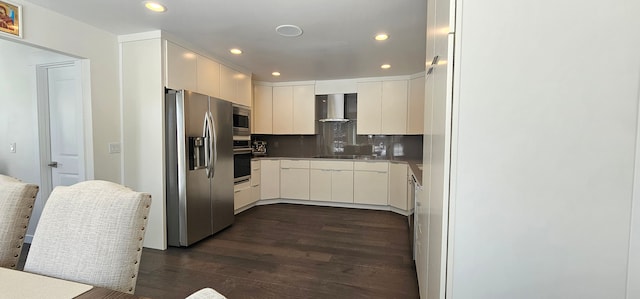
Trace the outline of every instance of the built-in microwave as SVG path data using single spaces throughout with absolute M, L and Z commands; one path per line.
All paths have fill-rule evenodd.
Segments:
M 251 131 L 250 124 L 250 108 L 245 106 L 234 104 L 233 107 L 233 132 L 234 136 L 250 136 Z

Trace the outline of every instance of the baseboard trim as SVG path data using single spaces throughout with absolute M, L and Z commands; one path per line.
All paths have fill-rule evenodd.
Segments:
M 238 214 L 245 211 L 250 209 L 255 206 L 256 206 L 285 203 L 290 204 L 310 205 L 315 206 L 335 207 L 348 208 L 363 209 L 374 210 L 389 211 L 405 216 L 411 215 L 412 211 L 406 211 L 389 206 L 372 205 L 362 204 L 331 202 L 319 201 L 301 200 L 293 199 L 277 198 L 275 199 L 263 199 L 238 209 L 234 211 L 234 214 Z

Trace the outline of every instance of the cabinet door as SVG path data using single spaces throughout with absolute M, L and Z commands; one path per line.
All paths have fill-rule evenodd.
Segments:
M 357 112 L 357 134 L 380 134 L 381 130 L 381 120 L 382 114 L 381 110 L 382 92 L 382 82 L 362 82 L 357 84 L 358 89 Z
M 238 72 L 237 71 L 235 76 L 236 80 L 237 88 L 237 93 L 236 95 L 237 99 L 237 103 L 246 106 L 251 107 L 252 91 L 251 76 Z
M 251 201 L 252 203 L 256 202 L 261 199 L 260 198 L 261 186 L 259 185 L 255 186 L 251 186 Z
M 252 203 L 251 198 L 251 188 L 249 187 L 250 188 L 246 188 L 234 191 L 234 210 L 236 210 L 243 207 L 248 205 L 248 204 Z
M 389 205 L 394 207 L 405 211 L 408 210 L 407 185 L 408 187 L 407 165 L 398 163 L 389 163 Z
M 251 185 L 252 187 L 257 186 L 259 186 L 261 181 L 260 162 L 259 160 L 253 160 L 255 161 L 251 161 Z
M 302 85 L 298 86 L 293 86 L 293 134 L 299 134 L 311 135 L 315 134 L 315 102 L 314 85 Z
M 397 81 L 383 81 L 382 84 L 381 132 L 383 134 L 406 134 L 407 122 L 408 80 L 399 80 Z
M 280 160 L 261 160 L 261 185 L 260 183 L 261 194 L 260 199 L 269 199 L 280 198 Z
M 293 88 L 290 86 L 278 86 L 273 88 L 273 134 L 293 134 Z
M 332 173 L 332 184 L 331 195 L 332 201 L 338 202 L 353 203 L 354 201 L 354 172 L 351 170 L 334 170 Z
M 388 205 L 387 195 L 388 191 L 388 173 L 381 171 L 354 171 L 354 203 L 377 205 Z
M 308 200 L 309 198 L 309 169 L 289 168 L 281 168 L 280 177 L 281 175 L 281 182 L 280 186 L 282 198 Z
M 332 170 L 326 169 L 310 169 L 310 199 L 318 201 L 332 201 Z
M 272 122 L 273 118 L 272 109 L 272 87 L 268 86 L 256 85 L 254 87 L 254 103 L 252 111 L 253 119 L 252 129 L 252 133 L 257 134 L 272 134 Z
M 409 94 L 408 98 L 407 121 L 407 134 L 423 134 L 424 130 L 425 87 L 425 77 L 421 76 L 422 77 L 415 78 L 409 81 Z
M 194 53 L 171 42 L 166 41 L 166 87 L 173 89 L 184 89 L 193 91 L 197 91 L 197 55 Z
M 197 58 L 197 92 L 211 96 L 216 97 L 220 97 L 220 64 L 205 57 L 198 55 Z
M 235 103 L 237 100 L 237 86 L 235 78 L 234 80 L 235 71 L 232 69 L 224 65 L 220 65 L 220 98 Z

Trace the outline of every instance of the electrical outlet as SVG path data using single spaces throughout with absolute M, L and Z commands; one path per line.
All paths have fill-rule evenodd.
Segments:
M 120 143 L 109 143 L 109 152 L 110 154 L 119 153 L 121 152 L 121 147 Z
M 11 143 L 10 146 L 10 153 L 16 153 L 16 143 Z

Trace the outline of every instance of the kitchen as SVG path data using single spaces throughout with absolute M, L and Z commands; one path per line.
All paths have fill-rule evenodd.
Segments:
M 439 28 L 451 21 L 456 32 L 427 31 L 427 40 L 438 48 L 427 48 L 427 62 L 437 55 L 432 76 L 427 76 L 427 95 L 433 83 L 443 84 L 441 73 L 454 72 L 455 82 L 435 91 L 430 129 L 432 142 L 431 165 L 438 168 L 425 176 L 432 189 L 431 213 L 439 207 L 450 207 L 434 217 L 451 216 L 429 227 L 432 262 L 428 267 L 429 278 L 419 276 L 427 269 L 418 265 L 419 281 L 429 281 L 430 298 L 444 298 L 445 292 L 466 297 L 470 291 L 483 298 L 508 297 L 526 298 L 533 296 L 591 298 L 637 296 L 637 282 L 638 262 L 637 212 L 634 194 L 637 120 L 638 60 L 637 20 L 630 13 L 638 10 L 637 3 L 553 2 L 471 3 L 459 0 L 454 8 L 456 19 L 426 17 L 440 25 L 427 24 L 427 28 Z M 92 158 L 91 176 L 127 184 L 141 190 L 151 190 L 154 198 L 162 198 L 164 192 L 156 188 L 164 182 L 154 174 L 163 172 L 160 153 L 149 153 L 140 148 L 128 148 L 134 139 L 152 148 L 163 148 L 157 130 L 163 124 L 158 111 L 163 92 L 163 33 L 140 34 L 137 41 L 121 37 L 120 44 L 135 43 L 146 50 L 130 63 L 146 66 L 140 77 L 155 78 L 144 93 L 139 86 L 122 86 L 137 95 L 138 103 L 149 107 L 143 112 L 128 98 L 119 96 L 119 82 L 128 82 L 130 78 L 120 78 L 118 36 L 28 2 L 16 1 L 23 4 L 26 15 L 24 42 L 89 60 L 91 118 L 93 138 L 88 144 Z M 152 218 L 153 227 L 148 231 L 148 247 L 161 247 L 162 219 Z M 146 120 L 138 126 L 152 133 L 146 136 L 123 128 L 139 123 L 140 118 Z M 110 154 L 106 144 L 122 141 L 123 152 Z M 153 206 L 152 213 L 162 215 L 163 207 Z M 443 49 L 455 50 L 455 54 L 437 53 Z M 251 87 L 237 89 L 242 93 L 251 92 Z M 88 42 L 80 44 L 74 42 L 78 37 Z M 525 257 L 540 257 L 540 263 Z M 488 273 L 480 274 L 477 269 L 485 269 Z M 612 53 L 601 59 L 603 52 Z M 497 288 L 503 293 L 490 293 Z

